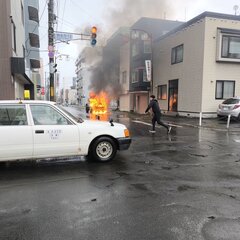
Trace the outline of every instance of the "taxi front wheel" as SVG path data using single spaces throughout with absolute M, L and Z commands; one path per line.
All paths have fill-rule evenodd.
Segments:
M 108 137 L 100 137 L 93 142 L 90 147 L 88 157 L 89 160 L 95 160 L 101 162 L 106 162 L 112 160 L 115 156 L 117 151 L 117 147 L 115 141 L 112 139 Z

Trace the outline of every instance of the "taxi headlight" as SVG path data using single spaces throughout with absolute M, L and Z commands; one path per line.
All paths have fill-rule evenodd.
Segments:
M 128 129 L 124 129 L 124 133 L 125 137 L 130 137 L 130 134 Z

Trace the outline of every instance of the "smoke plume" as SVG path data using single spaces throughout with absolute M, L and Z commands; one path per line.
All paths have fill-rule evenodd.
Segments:
M 156 18 L 160 19 L 177 20 L 173 18 L 176 15 L 177 7 L 174 0 L 116 0 L 114 1 L 109 1 L 109 6 L 106 12 L 103 17 L 108 24 L 106 24 L 105 28 L 102 28 L 100 33 L 98 33 L 98 46 L 105 45 L 108 38 L 122 26 L 131 27 L 136 21 L 142 17 Z M 107 91 L 112 95 L 117 97 L 117 96 L 121 91 L 121 87 L 119 84 L 119 82 L 114 80 L 121 76 L 110 76 L 105 74 L 103 69 L 109 69 L 114 67 L 114 57 L 116 53 L 115 51 L 119 51 L 119 49 L 111 48 L 108 52 L 104 57 L 106 57 L 104 65 L 105 67 L 103 68 L 103 62 L 99 61 L 94 64 L 91 63 L 91 59 L 95 59 L 93 57 L 89 59 L 91 65 L 93 65 L 91 72 L 90 89 L 96 92 Z M 185 3 L 190 0 L 181 0 Z M 115 1 L 117 5 L 114 6 Z

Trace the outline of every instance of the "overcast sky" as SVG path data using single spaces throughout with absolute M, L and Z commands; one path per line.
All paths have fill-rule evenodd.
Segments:
M 86 27 L 93 26 L 97 26 L 98 30 L 98 34 L 97 37 L 99 40 L 97 44 L 101 44 L 116 30 L 121 26 L 129 26 L 135 22 L 138 18 L 142 17 L 165 18 L 170 20 L 187 21 L 200 14 L 205 11 L 209 11 L 230 14 L 235 14 L 234 7 L 235 5 L 240 6 L 240 0 L 80 0 L 54 0 L 55 4 L 55 11 L 58 18 L 57 31 L 86 33 Z M 67 54 L 70 56 L 69 61 L 64 60 L 60 61 L 58 58 L 58 70 L 60 73 L 60 85 L 66 87 L 70 86 L 72 81 L 72 77 L 75 77 L 75 61 L 81 50 L 86 46 L 90 46 L 89 41 L 75 41 L 68 44 L 57 44 L 57 48 L 60 54 Z M 48 0 L 39 0 L 40 10 L 39 8 L 40 26 L 41 56 L 44 60 L 45 72 L 49 72 L 48 65 L 48 54 L 46 51 L 48 48 L 48 40 L 47 29 L 48 31 L 47 4 Z M 240 7 L 237 11 L 238 16 L 240 13 Z

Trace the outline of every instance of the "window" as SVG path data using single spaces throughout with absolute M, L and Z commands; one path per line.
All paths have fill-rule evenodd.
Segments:
M 140 43 L 136 42 L 134 44 L 133 42 L 132 49 L 132 57 L 133 57 L 137 56 L 140 52 L 139 44 Z
M 127 81 L 127 73 L 128 72 L 124 71 L 122 73 L 122 84 L 125 84 Z
M 151 40 L 145 40 L 144 43 L 144 53 L 151 53 Z
M 69 120 L 68 120 L 58 112 L 56 110 L 49 106 L 37 105 L 31 105 L 31 110 L 33 118 L 34 124 L 37 125 L 66 125 L 71 124 Z
M 167 98 L 167 85 L 159 85 L 157 89 L 157 96 L 159 100 L 166 100 Z
M 223 35 L 222 38 L 222 48 L 221 57 L 224 58 L 233 58 L 240 59 L 240 36 L 235 36 Z
M 216 60 L 219 61 L 236 62 L 240 62 L 240 32 L 239 30 L 229 29 L 225 29 L 219 28 L 217 31 L 217 49 Z
M 28 6 L 29 20 L 35 21 L 35 22 L 39 23 L 38 9 L 31 6 Z
M 16 27 L 14 21 L 13 23 L 13 19 L 11 22 L 12 26 L 12 47 L 16 54 Z
M 138 70 L 133 70 L 132 73 L 132 83 L 134 83 L 138 82 L 139 74 Z
M 215 98 L 218 99 L 226 99 L 234 96 L 235 88 L 235 81 L 227 81 L 217 80 L 216 83 L 216 91 Z
M 33 33 L 29 33 L 30 45 L 32 47 L 40 48 L 38 47 L 40 47 L 39 36 L 39 35 Z
M 27 119 L 26 110 L 24 105 L 12 105 L 14 106 L 7 105 L 3 105 L 1 106 L 0 107 L 0 126 L 3 125 L 27 125 Z
M 183 44 L 176 47 L 172 48 L 171 59 L 171 64 L 174 64 L 179 63 L 183 61 L 183 45 Z
M 145 68 L 143 71 L 143 82 L 149 82 L 147 78 L 147 74 Z

